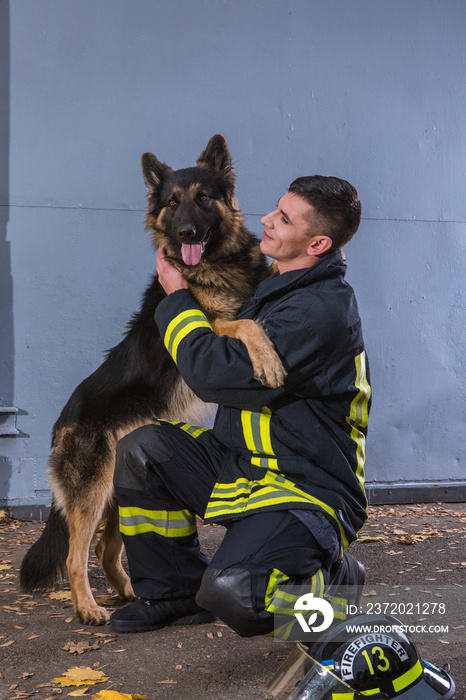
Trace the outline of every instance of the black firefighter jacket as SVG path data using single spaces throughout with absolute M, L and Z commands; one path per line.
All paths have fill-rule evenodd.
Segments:
M 355 539 L 366 518 L 367 503 L 364 491 L 365 442 L 371 399 L 369 373 L 357 303 L 353 289 L 344 279 L 345 267 L 340 250 L 324 257 L 312 267 L 271 276 L 258 286 L 254 295 L 238 317 L 256 319 L 264 326 L 284 364 L 287 374 L 284 386 L 274 389 L 262 386 L 255 378 L 245 345 L 237 339 L 216 336 L 198 304 L 187 290 L 180 290 L 166 297 L 157 308 L 155 318 L 165 344 L 186 382 L 202 400 L 219 404 L 212 435 L 226 448 L 225 463 L 206 510 L 205 521 L 221 521 L 268 509 L 307 509 L 325 512 L 338 531 L 343 548 Z

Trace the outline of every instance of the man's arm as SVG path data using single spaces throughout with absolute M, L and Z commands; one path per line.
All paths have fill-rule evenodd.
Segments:
M 187 282 L 179 271 L 166 261 L 163 251 L 159 250 L 156 267 L 160 282 L 168 296 L 156 308 L 155 319 L 165 345 L 189 387 L 204 401 L 251 410 L 258 409 L 285 395 L 292 393 L 320 366 L 321 340 L 298 311 L 291 312 L 289 305 L 283 310 L 269 316 L 264 326 L 288 373 L 283 386 L 272 388 L 264 386 L 254 376 L 254 370 L 247 348 L 240 340 L 226 336 L 218 336 L 213 332 L 212 327 L 199 305 L 189 292 Z
M 167 349 L 176 363 L 181 374 L 194 393 L 205 401 L 251 410 L 256 410 L 287 394 L 294 392 L 301 383 L 309 379 L 310 374 L 319 364 L 320 341 L 298 314 L 291 314 L 289 310 L 269 316 L 265 327 L 288 372 L 284 385 L 274 389 L 264 386 L 254 378 L 254 372 L 246 346 L 239 340 L 225 336 L 220 337 L 215 334 L 207 318 L 187 289 L 180 289 L 165 298 L 159 305 L 155 314 L 155 319 Z
M 277 387 L 283 384 L 286 373 L 271 341 L 261 325 L 251 319 L 231 320 L 216 318 L 212 323 L 213 331 L 219 336 L 227 336 L 241 340 L 246 347 L 254 371 L 254 375 L 264 386 Z M 156 269 L 159 276 L 159 281 L 168 295 L 180 289 L 189 289 L 188 284 L 181 272 L 167 261 L 162 250 L 157 257 Z

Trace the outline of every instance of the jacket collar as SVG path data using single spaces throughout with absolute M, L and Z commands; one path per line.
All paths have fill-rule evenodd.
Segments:
M 277 272 L 262 282 L 257 288 L 252 298 L 251 302 L 262 300 L 270 296 L 297 288 L 304 287 L 330 277 L 337 276 L 345 277 L 346 265 L 343 260 L 340 249 L 326 255 L 310 268 L 305 268 L 288 272 L 281 274 Z

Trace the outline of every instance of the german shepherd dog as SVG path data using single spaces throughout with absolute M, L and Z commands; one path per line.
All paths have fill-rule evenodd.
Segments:
M 121 563 L 122 542 L 118 525 L 118 511 L 112 485 L 115 451 L 118 440 L 131 431 L 158 418 L 202 424 L 213 408 L 202 403 L 185 384 L 163 343 L 154 320 L 155 307 L 166 296 L 155 275 L 143 297 L 141 308 L 133 317 L 123 340 L 108 352 L 104 363 L 75 389 L 54 426 L 48 470 L 53 495 L 51 511 L 42 535 L 26 554 L 21 567 L 20 578 L 22 590 L 26 592 L 52 587 L 67 567 L 75 612 L 82 623 L 103 624 L 108 621 L 108 613 L 96 604 L 90 588 L 87 574 L 89 550 L 93 536 L 103 521 L 104 529 L 95 551 L 111 587 L 125 600 L 135 599 L 130 580 Z M 235 320 L 238 311 L 249 298 L 254 287 L 269 274 L 266 260 L 259 248 L 259 242 L 246 228 L 235 198 L 235 181 L 229 152 L 223 135 L 214 135 L 194 166 L 175 171 L 148 152 L 142 156 L 142 167 L 148 195 L 146 223 L 155 247 L 162 247 L 169 261 L 180 269 L 188 282 L 190 291 L 202 307 L 217 334 L 237 337 L 246 344 L 257 379 L 271 386 L 282 385 L 285 373 L 273 346 L 261 326 L 250 320 Z

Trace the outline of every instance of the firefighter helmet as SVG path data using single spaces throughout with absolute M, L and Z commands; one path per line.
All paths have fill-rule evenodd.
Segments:
M 310 648 L 298 643 L 290 657 L 291 664 L 285 663 L 271 682 L 269 689 L 276 700 L 305 700 L 311 697 L 316 700 L 361 700 L 369 695 L 372 700 L 390 700 L 394 698 L 402 700 L 450 700 L 454 695 L 456 685 L 448 673 L 419 658 L 413 643 L 403 629 L 403 624 L 394 617 L 386 615 L 357 615 L 330 628 Z M 351 621 L 351 632 L 347 626 Z M 361 631 L 354 631 L 358 626 Z

